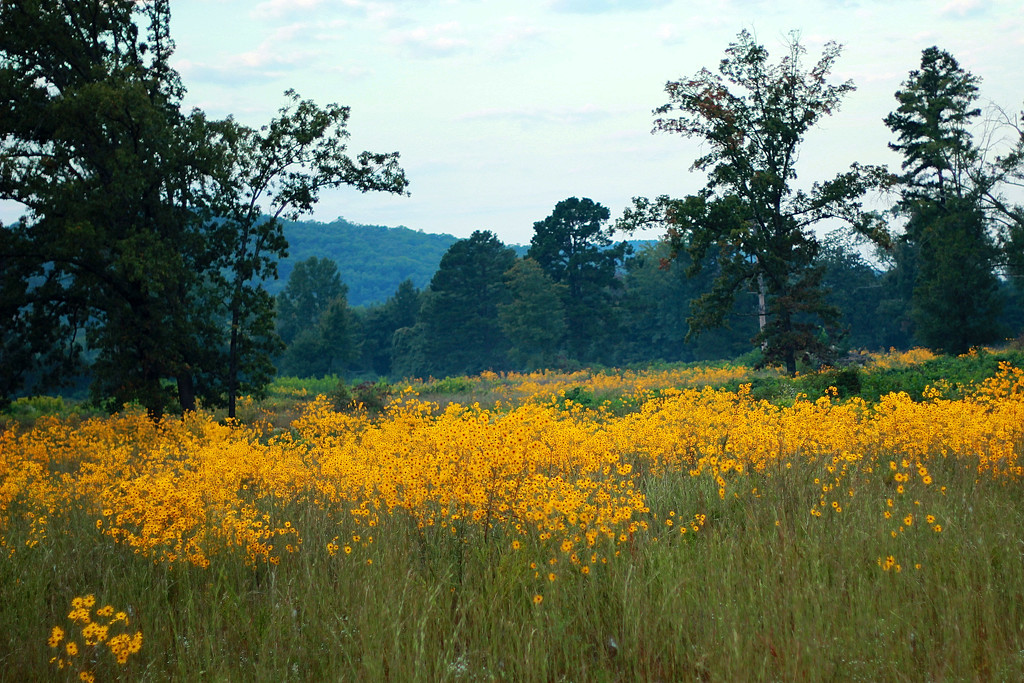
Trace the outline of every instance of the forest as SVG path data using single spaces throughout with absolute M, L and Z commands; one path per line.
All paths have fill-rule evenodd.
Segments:
M 461 240 L 377 227 L 365 231 L 388 234 L 388 246 L 351 254 L 344 264 L 323 254 L 316 224 L 303 223 L 325 190 L 341 187 L 403 195 L 410 184 L 396 152 L 348 152 L 348 106 L 320 105 L 289 90 L 277 116 L 258 129 L 182 107 L 185 85 L 171 66 L 170 2 L 4 3 L 0 8 L 0 101 L 7 103 L 0 130 L 0 198 L 25 206 L 22 220 L 0 227 L 0 400 L 87 383 L 92 401 L 113 411 L 136 402 L 153 415 L 222 406 L 233 416 L 240 395 L 261 396 L 274 375 L 400 378 L 736 358 L 755 367 L 779 367 L 789 374 L 841 363 L 850 350 L 924 347 L 954 355 L 1016 337 L 1024 327 L 1020 290 L 1024 231 L 1024 127 L 1005 110 L 982 111 L 980 80 L 939 47 L 928 47 L 909 69 L 884 122 L 903 161 L 899 169 L 856 164 L 833 178 L 796 179 L 795 165 L 807 132 L 837 110 L 855 85 L 830 79 L 842 47 L 831 42 L 812 60 L 795 33 L 778 60 L 747 31 L 740 31 L 717 67 L 665 85 L 666 103 L 654 111 L 654 133 L 696 139 L 703 150 L 691 167 L 707 175 L 705 187 L 691 197 L 636 197 L 620 217 L 592 198 L 567 197 L 536 220 L 530 245 L 512 249 L 484 228 Z M 654 244 L 629 243 L 640 228 L 657 228 L 664 237 Z M 868 197 L 891 197 L 890 207 L 874 211 Z M 381 281 L 381 268 L 402 280 Z

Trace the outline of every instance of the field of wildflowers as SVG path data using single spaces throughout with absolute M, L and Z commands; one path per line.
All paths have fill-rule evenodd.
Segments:
M 831 391 L 778 404 L 752 396 L 746 368 L 722 365 L 633 372 L 489 374 L 458 381 L 458 391 L 488 395 L 493 403 L 437 402 L 424 384 L 399 387 L 382 414 L 337 409 L 323 396 L 303 402 L 301 415 L 283 430 L 255 408 L 249 423 L 226 423 L 202 412 L 154 423 L 139 410 L 90 419 L 63 413 L 7 425 L 0 434 L 0 618 L 0 680 L 1019 680 L 1024 671 L 1024 371 L 1004 361 L 993 375 L 953 397 L 939 381 L 919 400 L 894 392 L 870 402 Z M 930 360 L 921 352 L 876 356 L 867 365 L 885 369 Z

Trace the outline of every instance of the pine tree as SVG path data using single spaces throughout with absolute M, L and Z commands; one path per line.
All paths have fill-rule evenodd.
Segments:
M 979 78 L 964 70 L 950 53 L 933 46 L 923 50 L 920 69 L 913 70 L 896 95 L 899 107 L 885 118 L 885 123 L 898 137 L 889 147 L 902 154 L 901 197 L 896 210 L 908 220 L 902 239 L 913 254 L 901 264 L 915 266 L 909 276 L 914 283 L 910 311 L 918 340 L 928 346 L 949 353 L 963 353 L 973 346 L 989 342 L 999 337 L 998 316 L 1001 310 L 998 282 L 994 269 L 997 249 L 988 231 L 982 200 L 989 188 L 976 171 L 981 154 L 970 133 L 970 125 L 982 112 L 977 106 Z

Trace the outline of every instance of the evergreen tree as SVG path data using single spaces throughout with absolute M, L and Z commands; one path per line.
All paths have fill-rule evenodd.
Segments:
M 506 366 L 509 342 L 501 330 L 498 318 L 498 308 L 508 297 L 503 277 L 516 261 L 515 251 L 505 246 L 491 231 L 475 231 L 470 238 L 458 241 L 445 253 L 424 297 L 420 311 L 417 326 L 419 349 L 408 352 L 422 359 L 423 365 L 406 374 L 432 374 L 437 376 L 471 374 L 490 369 L 500 369 Z
M 504 275 L 509 294 L 509 300 L 498 307 L 499 321 L 501 329 L 512 345 L 509 354 L 511 359 L 523 369 L 530 371 L 554 366 L 560 346 L 566 332 L 566 325 L 562 291 L 565 287 L 554 282 L 533 258 L 525 258 L 516 262 Z
M 920 69 L 911 71 L 901 90 L 895 94 L 900 106 L 886 117 L 885 123 L 898 137 L 890 146 L 904 156 L 898 212 L 907 218 L 906 230 L 902 238 L 914 255 L 902 265 L 913 264 L 917 268 L 909 275 L 914 283 L 910 309 L 918 340 L 928 346 L 950 353 L 963 353 L 973 346 L 999 338 L 998 318 L 1001 308 L 995 271 L 996 246 L 988 233 L 982 199 L 990 188 L 976 171 L 981 155 L 971 136 L 970 123 L 982 113 L 975 105 L 978 98 L 977 78 L 963 69 L 952 55 L 933 46 L 923 51 Z
M 625 241 L 615 246 L 612 241 L 613 229 L 607 225 L 610 213 L 606 207 L 587 198 L 580 199 L 573 197 L 559 202 L 547 218 L 534 224 L 534 233 L 528 253 L 555 282 L 563 285 L 568 353 L 583 361 L 602 359 L 602 351 L 608 348 L 607 342 L 614 332 L 615 324 L 611 292 L 619 286 L 615 274 L 629 247 Z

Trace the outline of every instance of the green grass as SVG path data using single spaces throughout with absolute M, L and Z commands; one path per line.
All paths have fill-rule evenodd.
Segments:
M 701 531 L 683 536 L 660 526 L 626 544 L 594 549 L 608 559 L 586 577 L 534 539 L 516 551 L 502 530 L 419 531 L 401 517 L 386 518 L 373 540 L 330 558 L 323 546 L 336 535 L 344 539 L 367 530 L 339 527 L 316 510 L 296 507 L 286 515 L 307 531 L 302 553 L 253 569 L 230 557 L 215 558 L 208 569 L 157 566 L 100 537 L 83 514 L 57 515 L 46 541 L 0 562 L 0 620 L 0 681 L 55 680 L 46 639 L 52 625 L 65 625 L 70 598 L 88 593 L 129 611 L 145 637 L 143 651 L 124 670 L 106 662 L 95 668 L 101 680 L 340 680 L 677 681 L 796 680 L 817 681 L 1020 680 L 1024 675 L 1024 496 L 1019 482 L 983 479 L 951 462 L 935 473 L 948 492 L 930 491 L 916 509 L 909 497 L 895 513 L 934 514 L 946 528 L 939 534 L 919 523 L 893 539 L 883 515 L 887 484 L 878 477 L 851 475 L 856 493 L 841 513 L 812 517 L 822 465 L 809 463 L 747 480 L 759 493 L 743 490 L 720 500 L 711 480 L 678 476 L 646 478 L 648 500 L 659 520 L 703 510 L 708 519 Z M 876 560 L 893 554 L 902 570 L 883 570 Z
M 643 486 L 656 526 L 621 546 L 606 544 L 592 550 L 603 558 L 586 577 L 533 536 L 513 550 L 513 536 L 500 528 L 419 529 L 400 515 L 384 517 L 372 543 L 348 541 L 367 529 L 335 522 L 315 507 L 296 504 L 283 515 L 305 531 L 301 552 L 253 569 L 231 555 L 214 556 L 209 569 L 156 565 L 101 536 L 83 510 L 53 511 L 46 540 L 0 560 L 0 682 L 75 680 L 54 668 L 46 639 L 54 625 L 66 626 L 70 600 L 85 593 L 130 612 L 133 626 L 144 632 L 144 648 L 123 668 L 103 659 L 93 667 L 98 680 L 153 681 L 492 681 L 1024 681 L 1024 491 L 1019 480 L 982 476 L 953 460 L 928 464 L 938 486 L 894 498 L 892 481 L 876 472 L 854 471 L 844 480 L 855 495 L 843 497 L 843 512 L 814 517 L 826 464 L 812 459 L 732 482 L 724 501 L 709 477 L 643 475 Z M 943 359 L 920 370 L 921 387 L 938 379 L 966 384 L 998 359 Z M 897 386 L 918 370 L 860 373 L 861 386 Z M 700 531 L 679 535 L 677 520 L 699 513 L 708 517 Z M 27 521 L 13 514 L 8 538 L 27 537 Z M 762 390 L 791 391 L 799 380 L 765 380 Z M 921 519 L 933 514 L 944 528 L 937 534 Z M 467 392 L 456 380 L 433 389 Z M 341 547 L 333 558 L 324 549 L 337 536 Z M 915 523 L 897 532 L 905 515 L 914 514 Z M 891 555 L 901 568 L 879 566 Z

